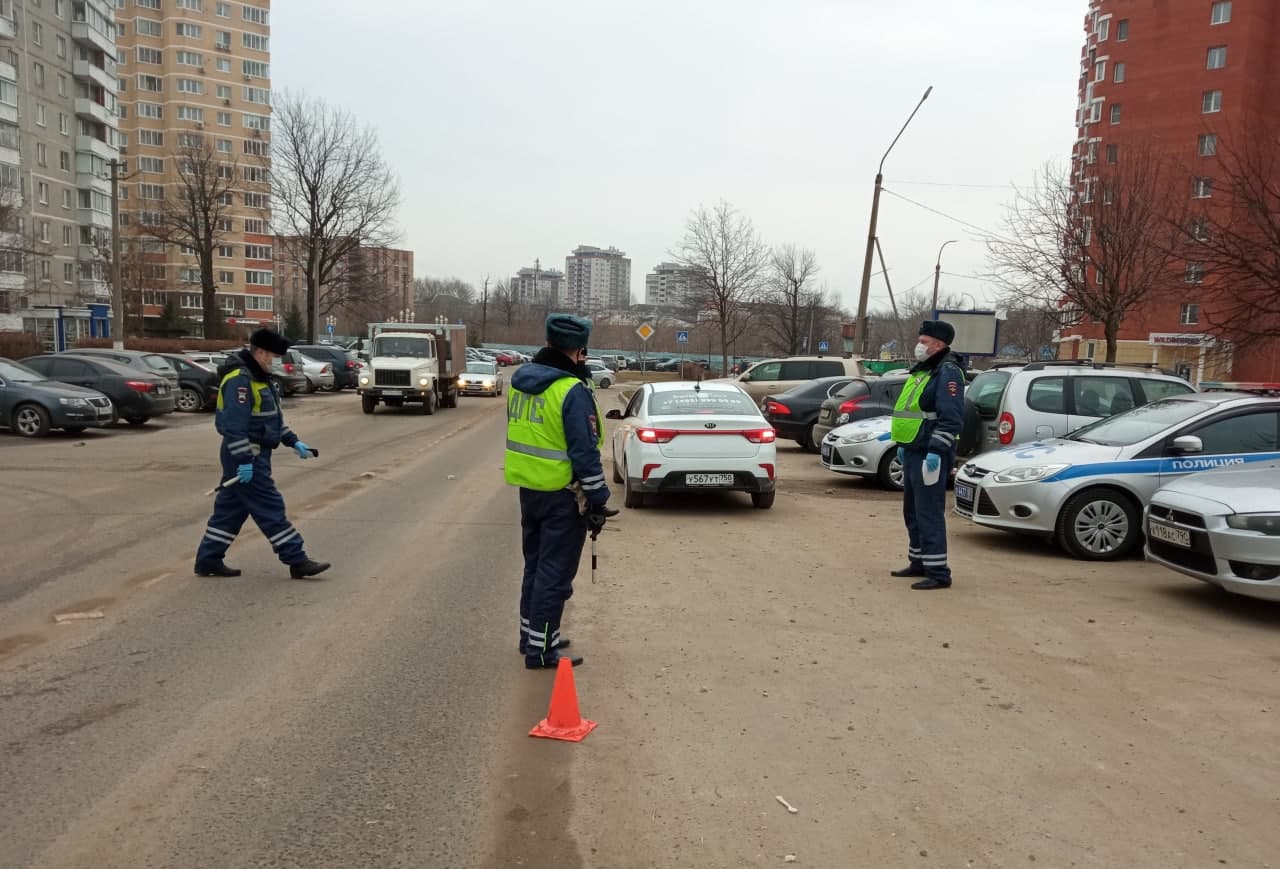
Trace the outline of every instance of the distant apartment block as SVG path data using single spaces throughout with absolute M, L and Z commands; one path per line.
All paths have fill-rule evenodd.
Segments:
M 699 285 L 697 272 L 671 263 L 663 263 L 656 266 L 653 271 L 645 276 L 645 304 L 654 306 L 684 309 L 698 304 Z
M 565 260 L 565 291 L 561 305 L 574 311 L 583 312 L 624 309 L 631 305 L 630 271 L 631 262 L 624 252 L 612 247 L 606 249 L 590 246 L 579 246 Z
M 537 266 L 531 268 L 522 268 L 510 279 L 509 288 L 519 302 L 534 305 L 557 304 L 564 297 L 565 277 L 564 273 L 553 269 L 544 269 Z
M 326 333 L 327 316 L 334 316 L 334 333 L 342 336 L 365 335 L 368 322 L 386 321 L 414 307 L 413 275 L 414 271 L 414 254 L 410 250 L 361 246 L 352 251 L 333 277 L 332 286 L 320 288 L 318 302 L 323 303 L 326 297 L 336 301 L 331 310 L 317 309 L 316 336 Z M 296 248 L 285 235 L 274 237 L 275 308 L 283 323 L 291 308 L 306 316 L 306 282 L 302 267 L 295 257 Z
M 106 272 L 112 222 L 108 161 L 118 158 L 116 32 L 113 0 L 47 0 L 22 3 L 0 0 L 0 312 L 6 323 L 36 333 L 49 349 L 60 349 L 83 337 L 105 334 L 111 294 Z

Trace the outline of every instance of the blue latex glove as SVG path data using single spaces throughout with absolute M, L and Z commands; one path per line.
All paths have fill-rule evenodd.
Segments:
M 294 448 L 300 458 L 305 459 L 312 457 L 309 446 L 300 440 L 294 444 Z
M 931 473 L 940 469 L 941 460 L 939 455 L 931 452 L 927 454 L 925 462 L 926 469 Z
M 900 446 L 897 448 L 897 452 L 896 456 L 899 464 L 904 464 L 905 460 L 905 452 L 904 447 Z
M 253 477 L 253 463 L 240 464 L 237 468 L 237 479 L 240 484 L 245 484 L 250 483 Z

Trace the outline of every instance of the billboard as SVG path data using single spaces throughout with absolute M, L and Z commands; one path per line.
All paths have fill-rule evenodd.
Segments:
M 960 310 L 937 310 L 933 318 L 946 321 L 955 328 L 955 338 L 950 349 L 959 354 L 969 356 L 996 356 L 999 339 L 999 322 L 994 311 Z

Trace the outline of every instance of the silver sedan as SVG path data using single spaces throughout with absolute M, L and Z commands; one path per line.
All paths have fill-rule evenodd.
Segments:
M 1147 558 L 1181 573 L 1241 595 L 1280 602 L 1280 462 L 1260 467 L 1205 472 L 1174 480 L 1155 492 L 1147 509 L 1145 520 Z

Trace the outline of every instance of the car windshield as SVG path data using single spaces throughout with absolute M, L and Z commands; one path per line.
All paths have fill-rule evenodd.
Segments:
M 374 346 L 373 357 L 397 357 L 430 358 L 434 356 L 431 339 L 424 337 L 379 337 L 374 340 Z
M 496 365 L 491 363 L 472 361 L 467 364 L 466 368 L 466 372 L 484 375 L 492 375 L 496 374 Z
M 36 382 L 46 380 L 44 376 L 33 370 L 12 362 L 0 361 L 0 378 L 14 382 Z
M 150 368 L 157 371 L 167 373 L 173 371 L 173 367 L 165 357 L 153 354 L 141 356 L 145 364 Z
M 1099 421 L 1077 430 L 1068 435 L 1068 440 L 1112 446 L 1127 446 L 1142 442 L 1171 427 L 1186 421 L 1211 407 L 1209 402 L 1184 399 L 1164 399 Z
M 693 415 L 723 414 L 732 415 L 757 416 L 759 412 L 753 401 L 745 394 L 737 391 L 684 389 L 659 392 L 655 392 L 650 400 L 648 412 L 652 416 Z

